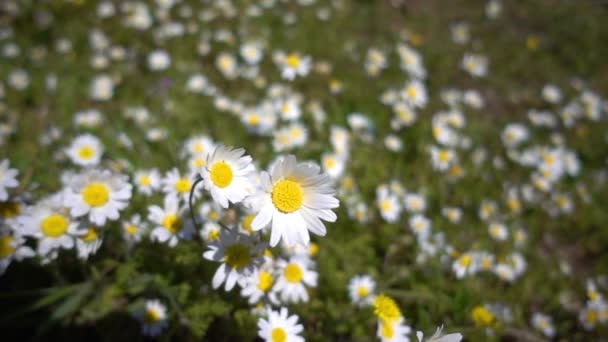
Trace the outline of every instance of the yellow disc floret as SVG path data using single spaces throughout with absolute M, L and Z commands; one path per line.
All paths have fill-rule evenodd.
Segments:
M 189 179 L 185 178 L 180 178 L 175 184 L 175 189 L 180 193 L 188 193 L 190 190 L 192 185 Z
M 233 171 L 230 165 L 225 162 L 221 161 L 222 162 L 217 162 L 212 165 L 210 172 L 210 178 L 214 185 L 220 188 L 224 188 L 228 186 L 232 183 L 233 177 Z
M 41 223 L 41 230 L 46 236 L 55 238 L 64 235 L 68 229 L 69 222 L 67 218 L 60 214 L 53 214 L 46 217 Z
M 86 145 L 88 146 L 83 146 L 78 152 L 79 157 L 84 160 L 88 160 L 94 157 L 95 151 L 93 147 Z
M 272 342 L 283 342 L 287 341 L 287 334 L 285 330 L 283 328 L 277 327 L 278 328 L 274 328 L 271 333 Z
M 83 199 L 89 206 L 94 207 L 99 207 L 105 205 L 109 201 L 110 193 L 108 186 L 102 183 L 91 183 L 84 188 L 82 195 Z
M 284 179 L 275 184 L 272 190 L 272 201 L 276 208 L 282 212 L 287 213 L 293 212 L 301 208 L 303 203 L 303 191 L 300 184 L 292 180 Z
M 298 264 L 292 263 L 286 266 L 284 270 L 284 275 L 287 281 L 291 283 L 300 283 L 303 277 L 303 270 Z
M 15 251 L 14 246 L 13 248 L 12 243 L 15 239 L 11 236 L 2 236 L 4 237 L 0 237 L 0 259 L 6 258 L 7 257 L 13 254 Z
M 266 271 L 261 271 L 259 274 L 259 279 L 258 288 L 262 291 L 267 292 L 272 287 L 273 281 L 273 279 L 272 274 Z
M 243 268 L 251 264 L 251 259 L 250 248 L 246 245 L 242 244 L 235 244 L 226 248 L 225 255 L 225 261 L 227 265 L 233 268 L 238 269 Z
M 172 234 L 175 234 L 179 232 L 182 228 L 182 222 L 180 218 L 175 214 L 167 214 L 163 220 L 163 225 L 167 231 L 168 231 Z

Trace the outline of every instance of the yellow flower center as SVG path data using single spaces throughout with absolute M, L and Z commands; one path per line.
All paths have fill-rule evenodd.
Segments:
M 199 157 L 194 160 L 194 163 L 197 168 L 201 168 L 205 166 L 206 164 L 206 163 L 205 159 Z
M 233 268 L 238 269 L 248 266 L 251 262 L 251 258 L 250 249 L 247 245 L 239 244 L 235 244 L 226 248 L 225 255 L 225 260 L 226 264 Z
M 472 311 L 472 318 L 476 326 L 488 326 L 492 324 L 494 322 L 495 318 L 494 316 L 489 310 L 482 306 L 476 306 Z
M 275 184 L 272 190 L 272 201 L 277 209 L 284 213 L 291 213 L 301 208 L 303 203 L 303 191 L 301 185 L 293 180 L 283 179 Z
M 242 225 L 245 230 L 249 233 L 252 233 L 252 225 L 251 227 L 252 222 L 256 215 L 250 214 L 243 219 Z
M 271 335 L 272 342 L 286 342 L 287 340 L 287 334 L 285 330 L 283 328 L 277 327 L 272 330 Z
M 357 293 L 359 297 L 364 298 L 368 296 L 370 292 L 368 287 L 366 286 L 359 286 L 357 289 Z
M 374 312 L 376 315 L 378 317 L 386 323 L 396 322 L 401 316 L 401 313 L 399 308 L 394 300 L 386 295 L 381 294 L 375 298 L 373 305 L 374 307 Z
M 180 218 L 175 214 L 169 214 L 167 215 L 166 215 L 163 221 L 163 225 L 167 231 L 168 231 L 172 234 L 175 234 L 179 232 L 182 228 L 182 222 Z
M 302 132 L 299 128 L 295 127 L 291 129 L 290 133 L 293 138 L 297 138 L 301 137 L 302 133 Z
M 213 229 L 209 232 L 208 236 L 210 241 L 219 241 L 220 237 L 220 230 L 218 229 Z
M 325 166 L 327 169 L 331 169 L 336 165 L 336 161 L 335 158 L 327 158 L 325 161 Z
M 158 322 L 161 318 L 161 315 L 159 311 L 154 309 L 148 309 L 145 314 L 144 317 L 144 322 L 150 324 Z
M 291 67 L 293 68 L 297 68 L 300 64 L 300 59 L 298 55 L 296 54 L 290 54 L 286 59 L 286 64 Z
M 105 205 L 109 201 L 109 197 L 110 193 L 107 185 L 100 183 L 92 183 L 84 188 L 82 195 L 84 200 L 89 206 L 94 207 L 99 207 Z
M 383 323 L 382 321 L 382 327 L 381 332 L 382 336 L 389 339 L 393 338 L 395 332 L 394 329 L 393 323 L 388 322 L 384 321 Z
M 203 153 L 205 149 L 203 144 L 201 143 L 196 143 L 194 147 L 194 151 L 197 153 Z
M 13 254 L 15 250 L 12 245 L 11 245 L 14 240 L 15 239 L 11 236 L 3 236 L 5 237 L 0 237 L 0 259 L 1 259 L 5 258 Z
M 149 186 L 151 184 L 151 180 L 150 176 L 146 175 L 144 175 L 139 178 L 139 180 L 140 184 L 144 186 Z
M 472 260 L 472 259 L 471 255 L 467 254 L 461 256 L 459 260 L 459 264 L 464 267 L 466 268 L 467 267 L 471 264 Z
M 92 227 L 90 227 L 87 231 L 85 235 L 80 238 L 85 242 L 90 243 L 98 239 L 98 231 L 96 228 Z
M 259 274 L 259 280 L 258 287 L 261 291 L 266 292 L 270 289 L 273 283 L 273 278 L 270 272 L 262 271 Z
M 84 160 L 88 160 L 94 157 L 95 151 L 91 146 L 86 145 L 86 146 L 81 147 L 79 151 L 78 152 L 79 157 Z
M 303 270 L 298 264 L 292 263 L 286 266 L 284 270 L 284 275 L 287 281 L 291 283 L 300 283 L 303 277 Z
M 220 188 L 224 188 L 228 186 L 232 183 L 233 177 L 233 172 L 231 166 L 225 162 L 221 161 L 222 162 L 216 162 L 211 168 L 210 177 L 215 186 Z
M 586 317 L 587 321 L 593 324 L 597 323 L 598 319 L 598 312 L 594 310 L 588 310 L 586 314 Z
M 191 188 L 191 183 L 189 179 L 185 178 L 180 178 L 175 184 L 175 189 L 180 193 L 186 193 L 190 192 Z
M 411 98 L 412 98 L 416 97 L 417 93 L 417 92 L 416 88 L 412 87 L 409 87 L 407 91 L 408 96 Z
M 449 152 L 446 150 L 441 150 L 438 156 L 440 161 L 445 163 L 449 161 L 449 156 L 450 158 Z
M 42 231 L 46 236 L 55 238 L 61 236 L 66 233 L 68 229 L 69 221 L 65 216 L 58 214 L 53 214 L 48 216 L 42 221 L 41 226 Z
M 19 203 L 15 202 L 0 202 L 0 217 L 7 218 L 13 218 L 19 215 L 21 211 L 21 206 Z
M 247 121 L 248 124 L 254 126 L 255 126 L 259 125 L 260 121 L 261 121 L 259 115 L 255 114 L 251 114 L 253 115 L 248 116 Z
M 319 249 L 319 247 L 316 243 L 312 242 L 311 242 L 309 246 L 309 254 L 310 256 L 314 256 L 318 253 Z
M 138 228 L 134 225 L 130 224 L 128 224 L 125 228 L 126 233 L 130 235 L 134 235 L 138 232 Z
M 390 211 L 392 207 L 391 201 L 387 200 L 389 199 L 385 199 L 381 201 L 380 206 L 383 211 Z

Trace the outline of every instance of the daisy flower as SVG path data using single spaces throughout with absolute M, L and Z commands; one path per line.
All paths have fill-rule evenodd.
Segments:
M 164 201 L 164 207 L 162 208 L 156 205 L 152 205 L 148 209 L 149 214 L 148 219 L 157 225 L 151 232 L 150 237 L 152 241 L 158 241 L 162 243 L 166 243 L 171 247 L 175 247 L 179 240 L 190 240 L 194 231 L 193 227 L 191 226 L 190 222 L 184 222 L 183 213 L 184 209 L 179 206 L 179 201 L 176 196 L 166 195 Z
M 320 173 L 320 169 L 317 165 L 309 163 L 297 163 L 295 156 L 289 155 L 278 159 L 271 167 L 269 172 L 262 172 L 261 177 L 261 193 L 257 197 L 260 209 L 252 223 L 253 230 L 258 231 L 270 224 L 272 225 L 270 243 L 272 247 L 276 246 L 281 239 L 290 247 L 298 243 L 308 244 L 310 239 L 308 231 L 321 236 L 326 235 L 326 229 L 321 220 L 333 222 L 338 218 L 332 210 L 340 205 L 328 176 Z
M 375 295 L 374 294 L 376 284 L 372 277 L 368 275 L 359 275 L 352 278 L 349 283 L 348 288 L 349 294 L 351 301 L 359 306 L 369 306 L 373 303 Z
M 87 215 L 89 220 L 93 223 L 99 226 L 103 226 L 107 220 L 117 220 L 119 217 L 119 211 L 127 207 L 131 194 L 132 186 L 127 181 L 125 176 L 117 174 L 113 174 L 109 171 L 105 170 L 87 170 L 82 173 L 74 175 L 69 181 L 64 198 L 64 205 L 70 209 L 70 214 L 75 217 L 79 217 Z
M 299 317 L 296 315 L 289 316 L 287 308 L 283 307 L 278 312 L 270 309 L 267 312 L 267 318 L 260 318 L 258 322 L 258 336 L 266 342 L 303 342 L 306 340 L 302 337 L 298 335 L 303 332 L 303 326 L 298 323 Z
M 334 179 L 339 178 L 343 174 L 345 167 L 345 162 L 344 157 L 338 154 L 334 153 L 326 153 L 321 156 L 321 163 L 324 172 Z
M 412 80 L 406 84 L 401 93 L 402 100 L 413 108 L 423 108 L 427 105 L 428 98 L 425 86 L 421 81 L 417 80 Z
M 462 68 L 470 74 L 475 77 L 482 77 L 486 76 L 487 72 L 488 64 L 488 60 L 486 56 L 475 54 L 468 53 L 464 55 L 462 62 Z
M 167 69 L 171 63 L 171 59 L 168 53 L 162 50 L 156 50 L 148 55 L 148 66 L 150 70 L 155 71 L 161 71 Z
M 317 272 L 311 269 L 314 265 L 313 261 L 306 257 L 293 257 L 288 261 L 284 260 L 280 260 L 277 262 L 277 266 L 280 271 L 280 274 L 274 289 L 273 290 L 277 291 L 280 297 L 283 302 L 308 302 L 309 298 L 307 287 L 316 287 L 318 275 Z
M 114 82 L 109 75 L 99 75 L 93 79 L 90 86 L 89 93 L 91 99 L 101 101 L 106 101 L 112 98 L 114 91 Z
M 76 242 L 76 246 L 78 258 L 85 260 L 92 254 L 95 254 L 101 246 L 102 242 L 102 233 L 100 229 L 94 226 L 90 226 L 90 227 L 86 229 L 82 235 L 78 236 Z
M 254 304 L 259 302 L 261 298 L 268 295 L 272 302 L 276 302 L 276 298 L 273 299 L 273 294 L 272 289 L 275 280 L 273 274 L 269 269 L 263 267 L 261 268 L 256 268 L 251 274 L 244 278 L 240 284 L 242 288 L 241 293 L 242 296 L 248 298 L 249 304 Z
M 10 168 L 9 161 L 8 159 L 4 159 L 0 164 L 0 201 L 6 201 L 9 197 L 6 188 L 15 188 L 20 184 L 16 178 L 19 172 L 18 170 Z
M 192 156 L 202 156 L 206 158 L 215 148 L 215 144 L 212 139 L 205 135 L 196 136 L 191 138 L 186 141 L 185 146 L 185 150 Z
M 431 159 L 433 168 L 440 171 L 444 171 L 448 169 L 451 164 L 455 161 L 455 154 L 453 150 L 444 148 L 438 148 L 434 146 L 430 146 Z
M 452 269 L 456 276 L 456 277 L 460 279 L 469 274 L 472 274 L 476 272 L 476 267 L 474 267 L 473 256 L 469 253 L 464 253 L 454 261 L 452 265 Z
M 234 204 L 241 202 L 253 189 L 249 177 L 255 169 L 252 163 L 252 159 L 249 155 L 245 155 L 245 150 L 241 148 L 237 149 L 223 146 L 219 146 L 208 156 L 206 165 L 201 171 L 201 175 L 205 189 L 211 193 L 212 198 L 224 208 L 228 208 L 230 202 Z
M 130 246 L 138 242 L 140 242 L 143 236 L 147 229 L 147 224 L 141 220 L 141 216 L 139 214 L 135 214 L 128 220 L 122 222 L 122 235 L 124 239 Z
M 142 331 L 143 335 L 153 337 L 160 335 L 162 331 L 168 326 L 167 315 L 167 311 L 166 306 L 157 299 L 152 300 L 146 300 L 143 309 L 136 313 L 136 317 L 142 324 Z
M 82 233 L 78 229 L 79 224 L 70 217 L 67 210 L 63 206 L 61 195 L 56 195 L 43 200 L 34 206 L 27 208 L 24 214 L 18 218 L 19 228 L 19 233 L 26 236 L 30 236 L 38 240 L 37 251 L 38 255 L 45 256 L 58 249 L 73 249 L 75 242 L 75 238 Z
M 161 179 L 159 171 L 156 169 L 151 169 L 147 170 L 142 170 L 136 171 L 133 178 L 137 188 L 137 190 L 146 196 L 150 196 L 155 191 L 159 189 L 161 184 Z
M 311 58 L 308 56 L 303 56 L 298 53 L 292 53 L 280 59 L 281 69 L 282 67 L 281 75 L 283 78 L 292 81 L 298 76 L 306 76 L 309 72 L 311 68 Z
M 255 42 L 247 42 L 241 46 L 239 51 L 241 56 L 248 64 L 255 65 L 259 63 L 263 57 L 263 51 L 259 43 Z
M 0 276 L 4 273 L 13 260 L 20 261 L 25 258 L 29 258 L 35 256 L 35 252 L 29 247 L 25 245 L 26 240 L 21 236 L 17 234 L 11 234 L 11 229 L 3 225 L 0 229 Z
M 163 186 L 162 190 L 167 196 L 171 196 L 182 199 L 186 202 L 188 202 L 191 189 L 192 189 L 193 181 L 194 176 L 187 176 L 181 175 L 179 171 L 175 168 L 166 174 L 162 181 Z M 198 199 L 201 195 L 200 188 L 195 188 L 193 198 Z
M 222 227 L 216 222 L 215 222 L 210 221 L 203 224 L 203 227 L 199 234 L 203 240 L 207 242 L 208 243 L 219 241 L 220 237 L 220 234 L 222 230 Z
M 402 207 L 397 196 L 393 194 L 389 194 L 388 192 L 379 192 L 376 202 L 382 218 L 387 222 L 391 223 L 396 222 L 399 217 L 401 213 Z
M 233 79 L 237 77 L 238 73 L 238 67 L 236 59 L 232 54 L 226 53 L 222 53 L 217 56 L 216 61 L 216 65 L 218 69 L 226 79 Z
M 201 204 L 199 212 L 200 217 L 205 221 L 210 222 L 217 222 L 222 219 L 224 214 L 224 210 L 218 203 L 213 201 L 208 201 L 210 202 L 205 202 Z
M 542 313 L 537 312 L 532 315 L 531 323 L 534 328 L 542 332 L 545 336 L 549 338 L 553 338 L 556 332 L 551 317 L 547 315 Z
M 265 247 L 263 243 L 256 243 L 256 240 L 248 235 L 240 233 L 235 229 L 228 231 L 224 229 L 220 233 L 220 239 L 209 244 L 209 249 L 202 254 L 205 259 L 222 263 L 215 273 L 212 282 L 213 288 L 219 288 L 225 281 L 225 290 L 230 291 L 238 281 L 249 275 L 255 270 L 255 266 L 262 262 L 261 253 Z
M 88 134 L 78 136 L 74 139 L 71 145 L 67 148 L 66 153 L 72 162 L 80 166 L 94 166 L 99 164 L 103 151 L 103 146 L 100 140 L 95 136 Z

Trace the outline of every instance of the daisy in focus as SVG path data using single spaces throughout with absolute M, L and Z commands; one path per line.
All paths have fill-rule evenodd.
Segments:
M 224 208 L 228 208 L 229 202 L 234 204 L 242 201 L 252 190 L 252 186 L 249 178 L 251 174 L 255 169 L 252 163 L 252 158 L 245 154 L 245 149 L 233 149 L 229 147 L 219 146 L 207 158 L 206 166 L 201 170 L 201 175 L 205 189 L 209 191 L 214 200 Z
M 253 231 L 258 231 L 270 224 L 271 228 L 270 246 L 275 247 L 281 239 L 290 247 L 298 243 L 308 244 L 310 240 L 308 231 L 323 237 L 326 233 L 326 229 L 321 220 L 333 222 L 338 218 L 332 210 L 340 205 L 328 175 L 320 174 L 319 166 L 309 163 L 298 163 L 293 155 L 284 157 L 280 157 L 271 167 L 269 172 L 262 172 L 261 179 L 262 194 L 256 195 L 260 210 L 252 222 Z

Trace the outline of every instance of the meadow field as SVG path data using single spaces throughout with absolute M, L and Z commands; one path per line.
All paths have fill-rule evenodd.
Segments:
M 0 0 L 0 332 L 2 341 L 256 341 L 279 342 L 325 341 L 440 342 L 473 341 L 608 341 L 608 2 L 596 0 Z

